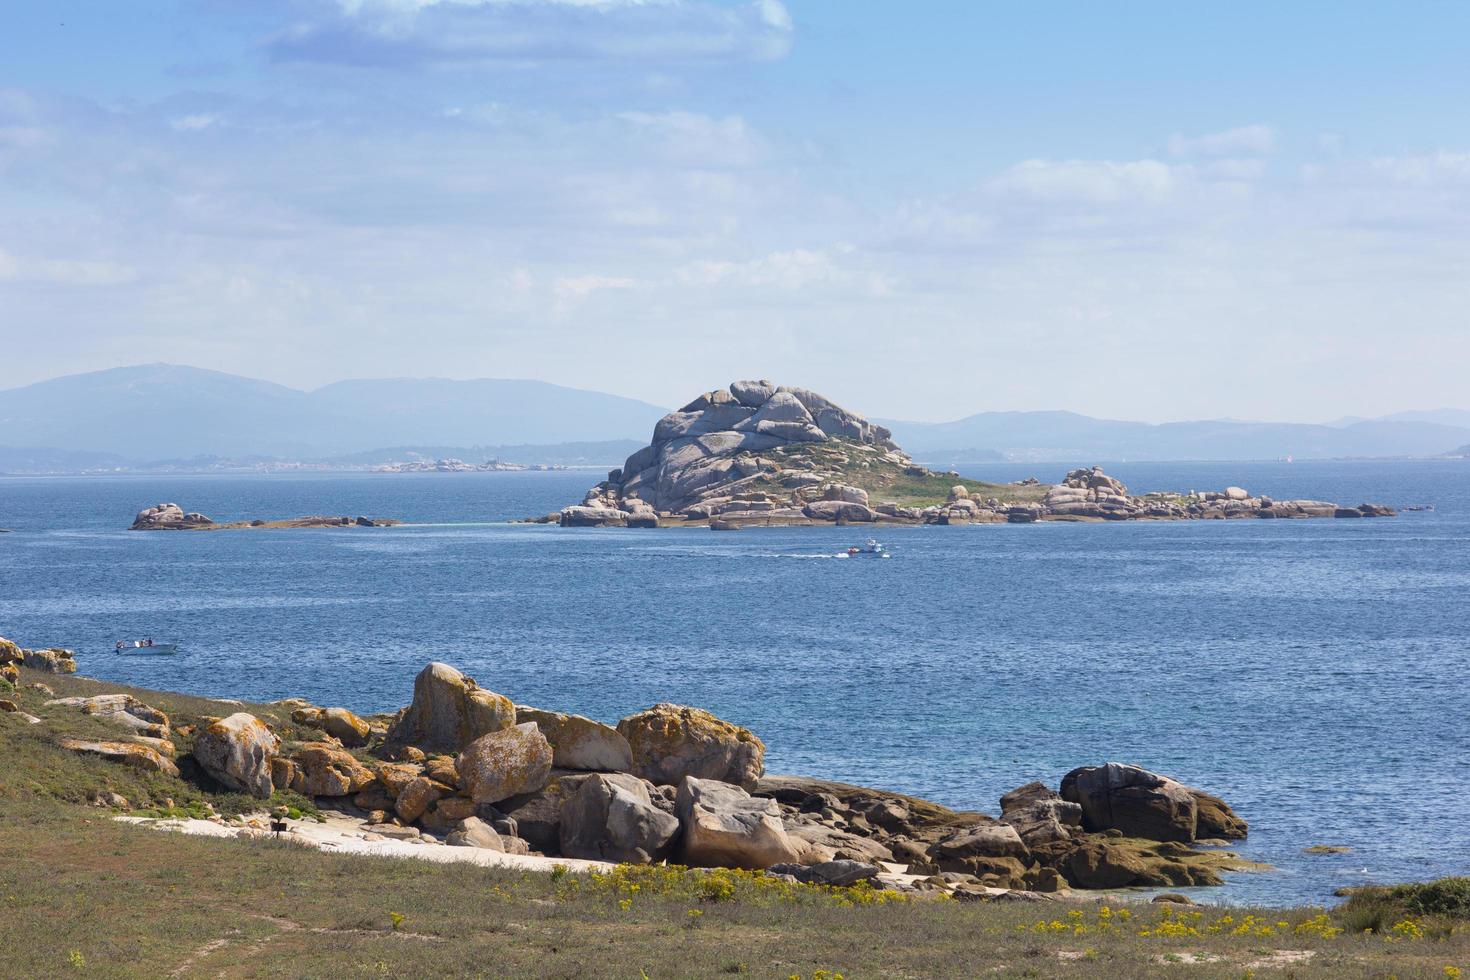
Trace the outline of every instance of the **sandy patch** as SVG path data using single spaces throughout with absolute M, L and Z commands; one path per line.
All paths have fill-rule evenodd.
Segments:
M 328 815 L 325 823 L 294 821 L 284 837 L 329 853 L 349 854 L 418 860 L 445 863 L 469 863 L 487 867 L 500 867 L 549 873 L 558 866 L 580 872 L 607 871 L 614 866 L 608 862 L 509 854 L 483 848 L 450 846 L 437 841 L 421 839 L 395 840 L 381 837 L 362 828 L 361 822 L 350 818 Z M 210 837 L 269 837 L 269 833 L 247 825 L 193 819 L 159 819 L 120 815 L 117 820 L 158 830 Z

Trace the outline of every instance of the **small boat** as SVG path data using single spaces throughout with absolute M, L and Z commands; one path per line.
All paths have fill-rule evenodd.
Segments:
M 118 654 L 147 654 L 164 655 L 177 653 L 178 648 L 177 644 L 167 643 L 158 643 L 151 639 L 124 641 L 118 641 L 115 649 Z
M 855 546 L 848 549 L 846 553 L 847 557 L 873 557 L 888 558 L 889 554 L 880 543 L 873 539 L 869 539 L 862 547 Z

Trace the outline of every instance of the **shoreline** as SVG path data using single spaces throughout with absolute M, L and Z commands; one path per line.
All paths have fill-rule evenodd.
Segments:
M 914 892 L 949 893 L 990 889 L 1029 893 L 1223 885 L 1222 873 L 1265 869 L 1222 846 L 1246 838 L 1247 826 L 1223 800 L 1156 773 L 1119 763 L 1080 767 L 1062 777 L 1057 790 L 1035 781 L 1002 796 L 999 816 L 950 808 L 896 792 L 800 776 L 768 776 L 764 771 L 765 745 L 754 733 L 696 708 L 661 703 L 611 724 L 512 703 L 445 664 L 430 664 L 414 679 L 412 703 L 397 712 L 360 717 L 344 707 L 319 707 L 298 698 L 258 705 L 119 685 L 75 674 L 77 661 L 66 651 L 25 651 L 0 640 L 5 685 L 13 691 L 0 708 L 50 736 L 60 750 L 180 780 L 176 793 L 208 803 L 218 793 L 243 793 L 270 806 L 275 798 L 352 819 L 358 834 L 465 844 L 507 854 L 627 862 L 766 869 L 797 878 L 845 861 L 863 869 L 863 879 Z M 608 799 L 641 815 L 634 831 L 613 820 Z M 118 794 L 121 810 L 160 809 L 152 792 L 145 801 Z M 178 816 L 171 798 L 161 806 L 162 816 Z

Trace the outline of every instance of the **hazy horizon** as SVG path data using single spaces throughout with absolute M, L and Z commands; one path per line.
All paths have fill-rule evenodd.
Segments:
M 193 365 L 161 361 L 119 365 L 13 385 L 0 386 L 0 392 L 11 391 L 65 378 L 158 367 L 203 371 L 275 385 L 302 393 L 311 393 L 337 385 L 355 382 L 527 382 L 627 398 L 633 397 L 601 389 L 563 385 L 547 379 L 518 376 L 475 376 L 471 377 L 394 375 L 333 378 L 312 386 L 300 386 L 264 377 Z M 982 409 L 947 418 L 911 418 L 904 421 L 922 424 L 942 424 L 986 413 L 1066 412 L 1101 421 L 1142 422 L 1153 426 L 1179 422 L 1207 422 L 1278 423 L 1312 425 L 1330 425 L 1361 421 L 1394 420 L 1394 416 L 1466 412 L 1470 410 L 1451 405 L 1430 406 L 1418 405 L 1375 416 L 1349 415 L 1328 419 L 1294 419 L 1274 420 L 1246 417 L 1127 419 L 1068 409 L 1047 408 L 1037 409 Z M 684 391 L 682 395 L 658 401 L 634 400 L 665 411 L 674 411 L 704 391 L 724 387 L 729 382 L 712 384 L 709 388 Z M 774 378 L 777 384 L 805 387 L 799 379 Z M 849 404 L 848 407 L 872 418 L 887 418 L 873 413 L 863 412 L 861 405 Z
M 1470 6 L 1177 8 L 1173 5 L 996 7 L 943 0 L 916 9 L 815 0 L 271 0 L 248 4 L 180 3 L 167 17 L 100 0 L 10 9 L 0 48 L 0 384 L 13 387 L 74 373 L 165 359 L 310 390 L 349 377 L 523 377 L 670 406 L 738 377 L 765 377 L 818 390 L 873 417 L 943 421 L 987 411 L 1064 410 L 1106 419 L 1324 421 L 1467 406 L 1462 365 L 1469 362 L 1470 72 L 1461 52 Z

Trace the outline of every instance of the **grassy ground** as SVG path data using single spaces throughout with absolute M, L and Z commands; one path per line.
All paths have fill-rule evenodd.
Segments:
M 1330 916 L 1315 910 L 1172 909 L 1155 905 L 1040 903 L 893 902 L 867 890 L 820 890 L 745 873 L 636 868 L 598 877 L 541 874 L 320 853 L 282 841 L 191 838 L 117 823 L 109 810 L 76 804 L 104 786 L 133 799 L 202 796 L 226 810 L 231 797 L 60 751 L 49 742 L 68 720 L 55 709 L 37 710 L 40 696 L 25 690 L 12 697 L 47 720 L 36 727 L 0 712 L 0 977 L 108 976 L 349 977 L 388 976 L 599 977 L 929 977 L 933 976 L 1068 977 L 1455 977 L 1458 968 L 1470 979 L 1470 928 L 1452 917 L 1470 913 L 1470 883 L 1430 891 L 1364 893 Z M 138 691 L 137 696 L 180 717 L 228 712 L 216 702 Z M 118 689 L 80 678 L 47 678 L 59 693 Z
M 922 507 L 945 502 L 952 487 L 961 484 L 974 496 L 984 499 L 994 497 L 1008 504 L 1041 500 L 1046 488 L 987 483 L 982 481 L 931 473 L 926 476 L 907 475 L 903 468 L 882 460 L 880 451 L 873 447 L 841 439 L 832 439 L 825 443 L 797 443 L 762 454 L 778 461 L 802 467 L 814 465 L 839 471 L 848 483 L 868 491 L 871 502 L 892 501 L 903 506 Z

